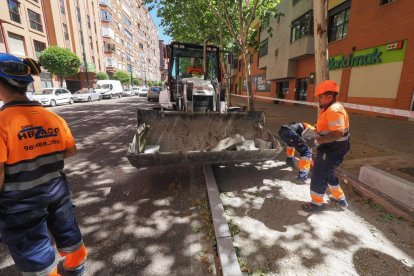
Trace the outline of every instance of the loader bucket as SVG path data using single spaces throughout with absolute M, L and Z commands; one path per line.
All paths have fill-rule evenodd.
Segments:
M 137 110 L 138 128 L 127 154 L 128 159 L 132 165 L 138 168 L 154 166 L 180 164 L 210 164 L 255 162 L 275 159 L 281 153 L 282 149 L 277 139 L 263 127 L 264 123 L 264 112 L 238 112 L 225 114 L 213 113 L 201 113 L 187 114 L 186 112 L 174 111 Z M 254 143 L 253 147 L 243 148 L 242 144 L 227 147 L 222 150 L 217 150 L 223 140 L 231 140 L 232 136 L 242 137 L 247 145 Z

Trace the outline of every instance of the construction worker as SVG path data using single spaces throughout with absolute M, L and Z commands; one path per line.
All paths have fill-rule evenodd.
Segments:
M 350 135 L 349 128 L 349 120 L 347 112 L 344 108 L 337 100 L 339 93 L 339 87 L 333 80 L 327 80 L 322 82 L 317 86 L 315 94 L 318 98 L 320 109 L 316 129 L 320 137 L 315 140 L 319 145 L 317 149 L 317 155 L 314 164 L 310 188 L 311 202 L 302 205 L 302 209 L 308 212 L 320 211 L 324 209 L 324 196 L 327 189 L 329 187 L 331 201 L 344 208 L 348 206 L 344 193 L 339 185 L 339 181 L 334 172 L 335 168 L 341 164 L 345 155 L 350 150 L 350 144 L 349 139 Z
M 65 121 L 59 116 L 44 108 L 37 102 L 29 101 L 26 95 L 28 85 L 33 82 L 32 74 L 40 74 L 40 65 L 29 59 L 22 60 L 17 57 L 8 54 L 0 53 L 0 100 L 4 101 L 4 105 L 0 110 L 0 229 L 3 241 L 7 246 L 17 268 L 25 275 L 83 275 L 87 252 L 77 223 L 74 214 L 68 184 L 63 171 L 65 158 L 75 155 L 77 151 L 74 139 Z M 65 260 L 59 263 L 51 243 L 50 233 L 55 240 L 57 249 L 61 256 L 65 256 Z
M 299 165 L 299 172 L 297 177 L 297 181 L 302 184 L 310 184 L 309 172 L 311 167 L 312 159 L 312 150 L 306 143 L 305 139 L 302 138 L 302 134 L 305 129 L 314 127 L 306 123 L 299 123 L 293 122 L 282 126 L 279 131 L 279 138 L 287 144 L 286 160 L 286 164 L 290 166 L 294 166 L 295 150 L 300 154 Z

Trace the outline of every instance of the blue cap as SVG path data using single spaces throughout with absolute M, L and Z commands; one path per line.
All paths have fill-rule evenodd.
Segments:
M 34 80 L 31 74 L 29 74 L 24 76 L 20 76 L 10 75 L 4 72 L 3 72 L 0 67 L 0 78 L 1 77 L 5 79 L 11 79 L 18 82 L 25 82 L 30 83 L 34 81 Z M 21 59 L 13 55 L 5 53 L 0 53 L 0 66 L 2 62 L 10 62 L 10 61 L 19 63 L 24 64 L 27 66 Z

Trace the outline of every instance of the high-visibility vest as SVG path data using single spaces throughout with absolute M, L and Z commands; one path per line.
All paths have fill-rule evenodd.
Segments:
M 330 132 L 335 131 L 344 131 L 344 137 L 338 139 L 337 141 L 346 141 L 349 137 L 349 117 L 347 112 L 343 106 L 339 102 L 335 102 L 326 109 L 321 111 L 318 118 L 317 125 L 317 132 L 322 136 Z

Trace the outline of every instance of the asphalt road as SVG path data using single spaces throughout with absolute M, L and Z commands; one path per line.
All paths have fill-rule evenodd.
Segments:
M 79 151 L 78 155 L 66 161 L 65 171 L 71 184 L 77 217 L 89 254 L 87 266 L 87 275 L 200 275 L 207 274 L 207 266 L 199 258 L 203 246 L 201 233 L 194 231 L 194 225 L 200 225 L 199 218 L 196 214 L 194 202 L 203 198 L 206 193 L 202 178 L 202 173 L 199 168 L 180 168 L 176 167 L 144 169 L 137 169 L 131 166 L 126 158 L 127 148 L 136 130 L 136 109 L 141 108 L 152 108 L 156 104 L 148 103 L 144 98 L 132 97 L 98 102 L 59 106 L 51 109 L 67 121 L 76 140 Z M 4 245 L 0 245 L 0 275 L 19 275 Z

